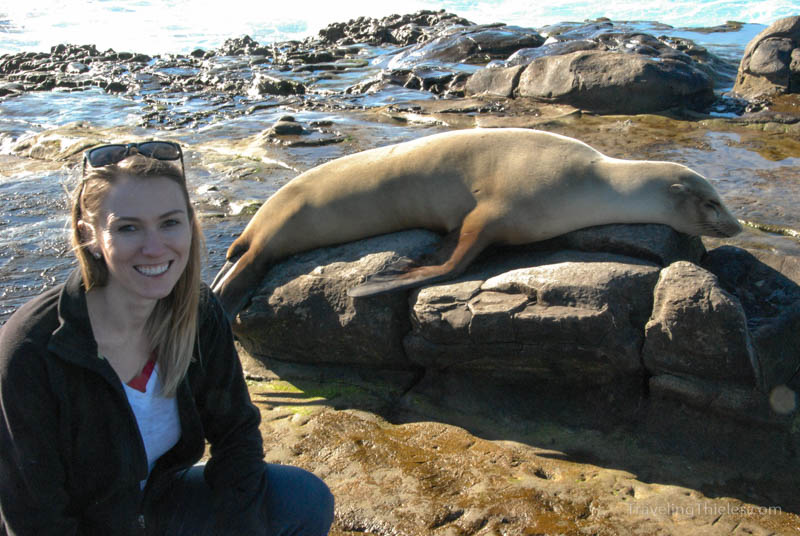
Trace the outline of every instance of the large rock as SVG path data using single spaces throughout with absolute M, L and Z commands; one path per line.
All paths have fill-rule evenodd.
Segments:
M 407 299 L 404 293 L 390 293 L 363 300 L 354 300 L 346 296 L 347 289 L 359 283 L 365 275 L 376 272 L 399 256 L 419 257 L 439 240 L 436 234 L 424 231 L 408 231 L 311 251 L 297 255 L 272 267 L 246 309 L 239 314 L 233 327 L 241 344 L 253 355 L 297 362 L 360 365 L 378 368 L 414 368 L 402 349 L 402 339 L 411 327 L 407 312 Z
M 652 294 L 660 268 L 653 264 L 626 257 L 607 254 L 563 251 L 553 254 L 543 253 L 515 259 L 513 263 L 498 261 L 460 282 L 423 288 L 412 296 L 412 331 L 405 339 L 406 352 L 410 359 L 427 369 L 451 369 L 475 372 L 480 371 L 496 379 L 543 379 L 574 384 L 606 383 L 621 375 L 638 375 L 643 373 L 640 357 L 644 328 L 652 306 Z
M 537 59 L 530 63 L 520 77 L 517 95 L 545 102 L 566 104 L 599 113 L 622 113 L 631 114 L 656 112 L 678 106 L 700 110 L 714 100 L 713 82 L 707 74 L 687 63 L 672 59 L 660 59 L 656 61 L 646 56 L 611 52 L 579 51 L 573 53 Z
M 790 426 L 797 407 L 800 317 L 800 287 L 789 277 L 800 275 L 800 264 L 772 258 L 771 266 L 738 248 L 722 248 L 706 253 L 699 240 L 658 225 L 608 225 L 577 231 L 552 240 L 521 247 L 497 248 L 483 255 L 455 280 L 410 291 L 353 299 L 347 296 L 346 290 L 404 257 L 422 258 L 431 253 L 441 238 L 425 230 L 406 231 L 298 254 L 272 267 L 247 308 L 240 313 L 233 327 L 243 347 L 252 355 L 266 361 L 411 373 L 425 372 L 428 386 L 421 391 L 438 398 L 447 395 L 443 380 L 459 386 L 465 377 L 500 387 L 543 385 L 607 390 L 609 395 L 635 405 L 644 377 L 649 377 L 650 393 L 659 400 L 675 399 L 700 411 L 727 415 L 736 419 L 782 427 Z
M 643 353 L 644 363 L 650 373 L 655 374 L 667 373 L 707 379 L 728 381 L 752 387 L 758 385 L 761 375 L 747 325 L 747 319 L 740 301 L 721 287 L 716 276 L 692 263 L 679 261 L 662 270 L 656 289 L 652 316 L 645 329 L 646 337 Z
M 792 16 L 777 21 L 756 36 L 747 46 L 741 61 L 733 92 L 743 98 L 752 99 L 788 93 L 800 93 L 800 16 Z
M 647 113 L 678 106 L 693 109 L 703 109 L 714 100 L 713 87 L 717 85 L 727 87 L 733 80 L 735 68 L 688 40 L 655 36 L 639 32 L 618 31 L 611 22 L 600 24 L 589 24 L 560 34 L 556 28 L 542 46 L 520 49 L 505 60 L 492 62 L 471 76 L 465 87 L 466 96 L 527 97 L 542 101 L 566 104 L 600 113 Z M 523 73 L 520 66 L 528 66 Z
M 465 91 L 466 95 L 472 96 L 513 97 L 523 70 L 525 69 L 524 64 L 510 67 L 495 67 L 482 69 L 471 75 L 466 84 Z
M 462 352 L 455 346 L 438 346 L 444 339 L 431 338 L 434 347 L 423 344 L 435 326 L 419 327 L 419 315 L 414 313 L 418 326 L 416 343 L 402 340 L 411 332 L 411 314 L 406 293 L 391 293 L 354 301 L 345 294 L 347 289 L 400 257 L 418 258 L 431 251 L 440 238 L 429 231 L 416 230 L 386 235 L 297 255 L 272 267 L 248 307 L 241 313 L 233 327 L 243 346 L 254 355 L 291 361 L 369 366 L 379 368 L 413 368 L 420 365 L 442 367 L 443 363 L 431 361 L 431 353 Z M 581 352 L 585 370 L 570 377 L 607 379 L 620 371 L 637 372 L 639 359 L 633 355 L 649 313 L 649 295 L 659 272 L 655 264 L 629 258 L 625 260 L 604 253 L 592 256 L 574 252 L 557 256 L 520 248 L 511 248 L 474 266 L 454 284 L 459 288 L 480 287 L 486 280 L 520 268 L 539 266 L 541 271 L 564 276 L 560 299 L 551 291 L 537 301 L 531 290 L 531 276 L 523 271 L 487 283 L 486 294 L 470 305 L 475 312 L 471 336 L 460 340 L 461 334 L 453 333 L 447 342 L 470 347 L 474 356 L 496 342 L 532 345 L 525 355 L 535 354 L 536 337 L 555 334 L 560 326 L 571 331 L 557 336 L 560 345 Z M 611 225 L 569 233 L 550 245 L 557 248 L 591 248 L 604 243 L 607 251 L 628 254 L 635 251 L 650 260 L 681 258 L 699 261 L 698 241 L 660 225 Z M 517 367 L 533 373 L 545 360 L 551 364 L 541 368 L 541 377 L 553 377 L 555 368 L 570 368 L 552 355 L 556 344 L 538 364 L 524 364 L 525 357 L 514 358 Z M 519 307 L 516 342 L 509 338 L 510 315 Z M 616 341 L 603 335 L 616 324 L 627 329 Z M 507 364 L 501 360 L 493 366 L 501 375 Z M 604 273 L 591 273 L 605 261 Z M 509 311 L 502 313 L 502 302 L 504 297 Z M 545 267 L 558 262 L 563 270 Z M 595 236 L 594 244 L 587 244 L 587 236 Z M 593 285 L 605 289 L 607 293 L 590 289 Z M 470 290 L 464 290 L 464 299 L 470 301 Z M 585 280 L 574 282 L 567 274 Z M 510 287 L 529 290 L 510 291 Z M 483 368 L 492 366 L 484 360 Z M 600 341 L 599 349 L 591 348 Z M 410 350 L 422 352 L 417 356 Z

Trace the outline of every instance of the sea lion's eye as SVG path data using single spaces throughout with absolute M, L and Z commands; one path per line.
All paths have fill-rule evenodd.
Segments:
M 717 202 L 713 201 L 706 201 L 708 202 L 704 203 L 704 208 L 714 211 L 717 214 L 719 214 L 719 206 L 720 206 Z

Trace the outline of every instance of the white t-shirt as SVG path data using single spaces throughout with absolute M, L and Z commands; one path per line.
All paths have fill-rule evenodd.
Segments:
M 178 442 L 181 433 L 177 402 L 176 397 L 168 398 L 161 396 L 162 383 L 158 373 L 158 365 L 156 364 L 146 384 L 145 393 L 124 383 L 125 392 L 136 419 L 146 452 L 148 464 L 148 476 L 158 459 Z M 141 484 L 144 488 L 145 480 Z

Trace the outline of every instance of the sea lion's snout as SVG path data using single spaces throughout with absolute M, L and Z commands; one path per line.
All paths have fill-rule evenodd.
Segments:
M 743 228 L 740 222 L 733 218 L 731 222 L 727 222 L 725 226 L 722 231 L 725 237 L 732 237 L 742 232 Z
M 742 232 L 743 228 L 737 218 L 729 211 L 725 205 L 719 202 L 717 206 L 716 215 L 716 221 L 714 225 L 718 237 L 728 238 L 736 235 Z

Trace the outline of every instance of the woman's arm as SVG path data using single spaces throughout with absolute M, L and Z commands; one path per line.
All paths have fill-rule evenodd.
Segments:
M 257 513 L 262 509 L 252 506 L 262 502 L 266 487 L 263 458 L 264 454 L 261 435 L 259 430 L 260 412 L 251 402 L 229 324 L 222 308 L 211 292 L 204 288 L 204 295 L 201 299 L 201 316 L 203 320 L 200 330 L 200 367 L 202 367 L 203 386 L 195 396 L 206 436 L 211 446 L 211 457 L 205 467 L 205 477 L 218 499 L 220 511 L 225 514 L 227 529 L 236 519 L 242 528 L 264 526 L 264 520 L 241 518 L 244 512 Z
M 48 378 L 44 362 L 35 349 L 14 345 L 3 332 L 0 336 L 0 512 L 8 535 L 69 535 L 78 533 L 78 520 L 67 513 L 69 499 L 65 485 L 65 474 L 60 451 L 62 447 L 58 432 L 58 405 L 48 385 Z

